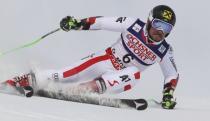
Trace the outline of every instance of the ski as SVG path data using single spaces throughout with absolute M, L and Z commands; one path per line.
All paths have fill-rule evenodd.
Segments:
M 91 104 L 103 106 L 119 108 L 130 108 L 138 110 L 145 110 L 148 106 L 148 104 L 146 100 L 141 98 L 142 99 L 127 99 L 113 98 L 109 98 L 97 96 L 85 95 L 67 95 L 60 93 L 55 93 L 44 90 L 39 90 L 36 94 L 39 96 L 44 97 L 56 99 L 69 101 L 74 102 L 89 104 Z

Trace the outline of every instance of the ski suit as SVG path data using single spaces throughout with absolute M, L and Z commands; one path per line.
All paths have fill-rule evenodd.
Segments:
M 76 31 L 83 30 L 106 30 L 119 32 L 121 33 L 119 38 L 116 42 L 106 49 L 102 51 L 92 54 L 82 59 L 76 63 L 65 68 L 58 70 L 47 70 L 42 73 L 42 77 L 44 74 L 45 80 L 51 81 L 55 81 L 64 83 L 79 82 L 85 82 L 100 78 L 104 81 L 106 88 L 107 92 L 119 93 L 131 89 L 140 79 L 141 73 L 146 69 L 155 63 L 159 63 L 165 79 L 164 84 L 169 83 L 175 87 L 178 81 L 178 74 L 174 60 L 172 47 L 165 40 L 158 44 L 149 43 L 147 37 L 146 24 L 138 18 L 118 17 L 89 17 L 81 20 L 82 24 L 82 27 Z M 43 83 L 42 80 L 37 83 Z

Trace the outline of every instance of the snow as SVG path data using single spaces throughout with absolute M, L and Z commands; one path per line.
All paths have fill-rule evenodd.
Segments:
M 154 104 L 150 104 L 148 109 L 144 111 L 140 111 L 91 105 L 38 97 L 27 98 L 13 95 L 0 94 L 0 121 L 92 121 L 133 121 L 137 120 L 142 121 L 209 121 L 210 107 L 210 87 L 209 89 L 210 57 L 209 51 L 210 45 L 209 28 L 210 14 L 206 14 L 209 10 L 209 1 L 200 1 L 178 0 L 174 1 L 156 0 L 144 0 L 120 1 L 106 0 L 102 1 L 96 0 L 79 0 L 75 1 L 63 0 L 62 1 L 42 0 L 31 1 L 27 0 L 22 0 L 16 1 L 12 0 L 0 1 L 0 13 L 1 17 L 0 24 L 0 52 L 10 49 L 37 39 L 47 33 L 59 27 L 59 22 L 64 16 L 71 15 L 80 18 L 91 16 L 125 16 L 138 17 L 146 20 L 149 12 L 152 7 L 158 4 L 166 4 L 171 6 L 176 11 L 177 17 L 177 23 L 171 35 L 167 38 L 174 49 L 175 58 L 180 75 L 180 79 L 175 94 L 178 103 L 175 110 L 165 110 Z M 72 31 L 67 33 L 60 31 L 46 38 L 32 47 L 28 48 L 0 57 L 0 80 L 4 80 L 12 77 L 18 74 L 28 72 L 31 68 L 35 67 L 43 69 L 59 69 L 65 67 L 94 52 L 105 48 L 114 42 L 119 37 L 119 33 L 106 31 L 93 31 L 89 32 L 85 31 Z M 135 98 L 143 97 L 147 99 L 154 98 L 160 101 L 163 82 L 163 77 L 160 69 L 158 65 L 154 65 L 149 69 L 142 73 L 141 80 L 133 90 L 110 97 Z
M 134 120 L 145 121 L 168 121 L 166 120 L 175 121 L 198 121 L 198 120 L 202 121 L 206 121 L 209 119 L 210 105 L 210 99 L 197 99 L 193 98 L 193 99 L 182 98 L 181 102 L 175 110 L 164 110 L 156 105 L 150 103 L 149 108 L 143 111 L 139 111 L 132 109 L 122 109 L 109 107 L 90 105 L 92 104 L 83 104 L 60 100 L 37 97 L 27 98 L 13 95 L 1 94 L 0 107 L 1 105 L 0 112 L 0 120 L 3 121 L 14 121 L 12 120 L 19 121 L 113 121 L 117 120 L 122 121 Z

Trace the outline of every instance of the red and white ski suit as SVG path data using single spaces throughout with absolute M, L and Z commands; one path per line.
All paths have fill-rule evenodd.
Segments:
M 113 44 L 105 50 L 92 54 L 82 59 L 76 63 L 68 67 L 64 68 L 60 70 L 48 70 L 42 74 L 46 75 L 47 80 L 54 81 L 71 83 L 72 82 L 80 82 L 89 81 L 93 80 L 97 78 L 101 78 L 105 81 L 106 91 L 111 92 L 119 93 L 131 89 L 140 79 L 141 73 L 146 69 L 155 63 L 159 63 L 165 78 L 165 84 L 170 82 L 172 86 L 176 87 L 178 79 L 178 73 L 175 65 L 172 48 L 165 40 L 161 43 L 157 45 L 150 43 L 148 43 L 147 38 L 146 24 L 137 18 L 117 17 L 91 17 L 82 20 L 83 24 L 79 30 L 103 30 L 116 31 L 121 33 L 119 39 Z

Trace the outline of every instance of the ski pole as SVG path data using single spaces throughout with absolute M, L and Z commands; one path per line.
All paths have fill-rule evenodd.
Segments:
M 37 39 L 32 41 L 29 43 L 24 44 L 12 49 L 2 52 L 0 52 L 0 57 L 1 57 L 8 54 L 12 52 L 14 52 L 21 49 L 32 46 L 36 44 L 46 37 L 60 30 L 60 28 L 58 28 L 48 33 Z

